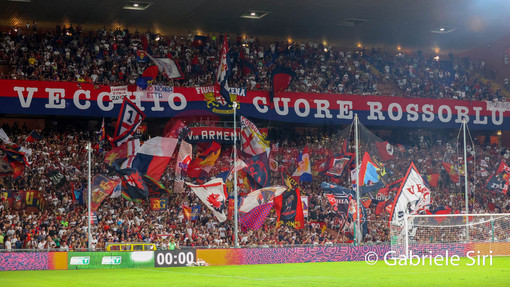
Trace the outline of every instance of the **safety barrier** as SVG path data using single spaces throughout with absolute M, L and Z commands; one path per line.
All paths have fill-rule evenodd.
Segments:
M 235 265 L 258 264 L 298 263 L 315 262 L 363 261 L 367 253 L 375 253 L 380 259 L 391 250 L 391 245 L 364 245 L 362 246 L 310 246 L 288 247 L 270 247 L 211 249 L 197 248 L 199 249 L 184 248 L 172 250 L 140 251 L 88 252 L 0 252 L 0 271 L 29 270 L 99 269 L 169 267 L 186 266 L 199 260 L 204 261 L 209 265 Z M 498 243 L 437 244 L 410 246 L 413 251 L 426 250 L 434 254 L 442 254 L 449 250 L 449 255 L 465 256 L 467 252 L 472 251 L 476 254 L 488 254 L 509 256 L 510 242 Z

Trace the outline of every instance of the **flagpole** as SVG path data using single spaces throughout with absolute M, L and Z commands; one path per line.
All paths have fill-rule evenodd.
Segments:
M 237 160 L 237 136 L 236 117 L 237 103 L 235 100 L 233 103 L 234 125 L 234 144 L 233 148 L 234 154 L 234 205 L 234 243 L 236 248 L 239 247 L 238 238 L 238 197 L 237 174 L 237 166 L 236 168 Z
M 91 231 L 91 144 L 92 143 L 88 142 L 86 148 L 88 152 L 88 241 L 88 245 L 87 247 L 90 252 L 91 249 L 91 238 L 92 240 Z
M 469 200 L 468 195 L 468 191 L 467 170 L 468 172 L 467 165 L 467 161 L 466 140 L 466 120 L 464 117 L 462 125 L 463 129 L 463 135 L 464 155 L 464 170 L 465 190 L 465 201 L 466 215 L 467 213 L 466 220 L 466 241 L 469 242 L 469 208 L 468 202 Z
M 360 184 L 359 179 L 359 153 L 358 144 L 359 146 L 358 137 L 358 128 L 359 120 L 357 114 L 355 114 L 355 118 L 354 122 L 355 126 L 355 144 L 356 166 L 356 204 L 357 202 L 356 210 L 357 222 L 354 229 L 355 242 L 358 244 L 362 241 L 361 240 L 357 234 L 358 229 L 361 229 L 360 223 L 359 204 L 360 204 L 359 199 L 360 198 L 359 193 L 359 188 Z M 356 227 L 357 224 L 357 229 Z

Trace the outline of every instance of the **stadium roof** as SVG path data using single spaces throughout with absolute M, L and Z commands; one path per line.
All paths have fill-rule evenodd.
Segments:
M 76 26 L 81 25 L 85 30 L 103 27 L 112 28 L 119 26 L 142 32 L 147 30 L 168 35 L 184 34 L 190 31 L 194 34 L 225 33 L 232 35 L 264 36 L 274 39 L 311 40 L 347 47 L 362 46 L 410 49 L 419 49 L 434 51 L 438 48 L 443 52 L 468 50 L 509 35 L 510 22 L 510 1 L 506 0 L 347 0 L 187 0 L 178 1 L 168 0 L 144 0 L 139 2 L 132 0 L 95 0 L 73 1 L 49 0 L 10 0 L 1 2 L 3 7 L 0 12 L 0 26 L 23 26 L 36 20 L 38 27 L 54 28 L 57 23 Z

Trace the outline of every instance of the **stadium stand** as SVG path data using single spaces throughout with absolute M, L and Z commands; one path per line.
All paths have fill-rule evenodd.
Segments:
M 447 59 L 437 60 L 419 53 L 415 55 L 391 54 L 375 50 L 342 51 L 314 43 L 263 42 L 256 39 L 230 38 L 233 86 L 242 86 L 250 90 L 271 90 L 271 72 L 278 67 L 288 67 L 297 75 L 288 90 L 294 92 L 354 94 L 359 95 L 391 95 L 400 97 L 475 100 L 503 100 L 502 93 L 483 80 L 479 73 L 485 64 L 450 55 Z M 36 29 L 11 31 L 0 35 L 0 60 L 10 68 L 0 75 L 1 79 L 59 81 L 117 86 L 135 83 L 150 64 L 140 59 L 140 51 L 146 51 L 153 56 L 173 59 L 180 67 L 184 78 L 171 80 L 160 74 L 152 84 L 187 87 L 214 86 L 221 44 L 220 37 L 208 36 L 205 42 L 198 44 L 191 35 L 158 37 L 154 34 L 115 30 L 81 31 L 79 27 L 42 32 Z M 97 134 L 87 129 L 68 129 L 64 131 L 49 127 L 39 130 L 40 140 L 30 142 L 25 140 L 31 132 L 28 128 L 17 124 L 5 124 L 2 128 L 14 144 L 31 150 L 22 174 L 16 176 L 12 174 L 0 177 L 0 233 L 4 236 L 0 244 L 4 249 L 83 250 L 87 248 L 87 209 L 75 191 L 82 191 L 87 182 L 86 142 L 97 142 Z M 194 207 L 202 204 L 188 187 L 184 193 L 169 193 L 167 209 L 163 211 L 151 211 L 148 202 L 127 201 L 121 198 L 107 198 L 97 210 L 91 245 L 94 250 L 104 250 L 107 243 L 154 243 L 158 249 L 168 249 L 174 239 L 178 246 L 233 247 L 233 227 L 230 221 L 219 223 L 203 205 L 196 220 L 188 220 L 183 213 L 183 206 Z M 276 229 L 276 216 L 273 209 L 261 229 L 239 232 L 240 244 L 244 246 L 261 246 L 315 244 L 325 245 L 353 243 L 353 234 L 346 222 L 339 219 L 321 188 L 321 183 L 332 179 L 324 174 L 314 173 L 312 182 L 301 182 L 301 191 L 309 200 L 307 224 L 303 230 L 284 226 Z M 400 156 L 383 162 L 393 173 L 387 183 L 399 181 L 412 161 L 426 175 L 439 174 L 432 189 L 433 201 L 430 210 L 448 209 L 453 213 L 463 212 L 463 195 L 458 185 L 443 168 L 442 161 L 458 161 L 451 135 L 425 134 L 412 137 L 401 143 Z M 296 159 L 306 145 L 310 151 L 312 165 L 335 153 L 340 139 L 331 129 L 321 129 L 307 134 L 295 135 L 284 126 L 272 126 L 268 138 L 278 150 L 271 155 L 280 168 L 271 172 L 272 185 L 281 185 L 281 167 L 290 173 L 297 169 Z M 510 155 L 503 147 L 487 142 L 475 142 L 472 161 L 476 167 L 470 179 L 471 213 L 510 212 L 510 200 L 506 194 L 477 191 L 484 190 L 486 179 L 497 171 L 497 164 Z M 363 239 L 365 244 L 389 243 L 389 212 L 378 211 L 378 203 L 395 197 L 396 189 L 390 189 L 383 199 L 373 199 L 366 211 L 367 232 Z M 220 157 L 209 174 L 214 176 L 230 169 L 232 149 L 224 144 Z M 103 161 L 108 149 L 101 152 L 94 150 L 92 173 L 118 177 Z M 163 186 L 173 189 L 175 157 L 170 162 L 161 180 Z M 20 196 L 37 195 L 42 206 L 33 206 L 30 212 Z M 58 170 L 66 177 L 58 188 L 49 178 L 48 172 Z M 350 165 L 337 181 L 349 187 Z M 14 146 L 4 143 L 1 148 L 11 150 Z M 380 86 L 391 87 L 381 93 Z

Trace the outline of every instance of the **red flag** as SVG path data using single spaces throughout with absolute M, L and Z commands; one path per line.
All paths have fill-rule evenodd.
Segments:
M 292 226 L 296 229 L 300 229 L 304 228 L 304 219 L 300 192 L 299 188 L 290 188 L 281 195 L 274 198 L 274 207 L 277 214 L 277 227 L 281 226 L 282 223 Z M 286 175 L 289 181 L 289 175 Z
M 204 152 L 195 158 L 189 165 L 187 171 L 188 176 L 192 178 L 197 178 L 202 176 L 203 172 L 207 173 L 211 170 L 219 156 L 221 151 L 221 146 L 217 142 L 213 141 L 208 149 Z
M 437 187 L 439 176 L 439 174 L 430 174 L 432 175 L 427 175 L 427 180 L 428 184 L 432 187 Z
M 459 183 L 460 177 L 459 172 L 455 165 L 455 164 L 444 162 L 441 163 L 449 175 L 451 180 L 455 183 Z
M 143 71 L 142 77 L 149 77 L 153 79 L 157 77 L 158 73 L 158 67 L 157 65 L 153 65 L 148 67 Z
M 385 201 L 380 201 L 377 205 L 376 210 L 376 214 L 377 216 L 381 215 L 384 211 L 385 207 Z
M 182 207 L 182 211 L 185 219 L 189 221 L 191 217 L 191 207 L 189 207 L 183 204 Z
M 394 158 L 393 151 L 393 146 L 386 141 L 382 142 L 376 142 L 375 144 L 377 148 L 379 154 L 382 160 L 387 160 L 392 159 Z

